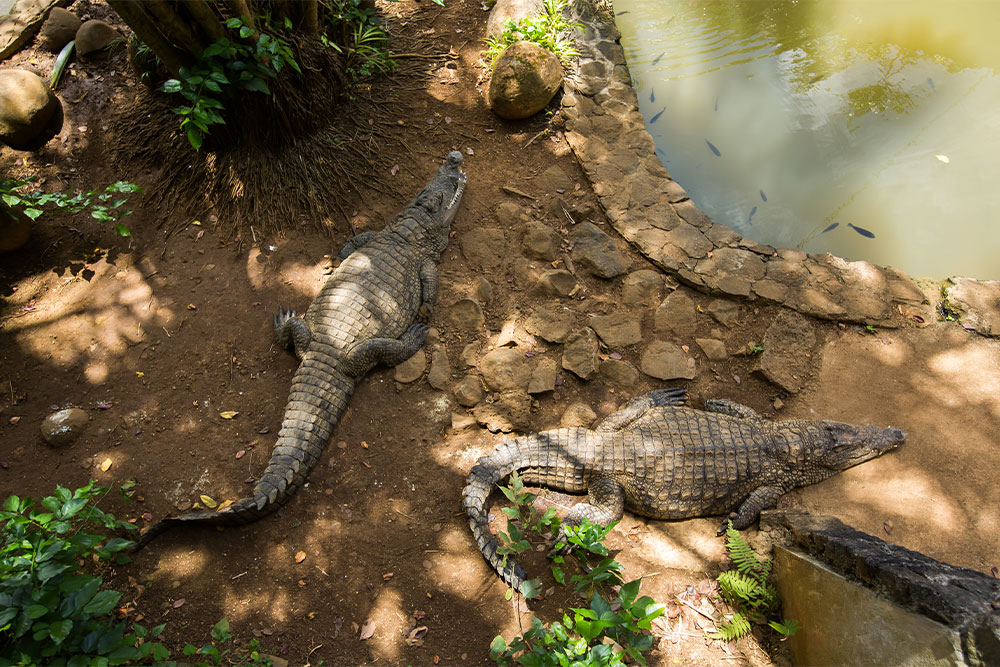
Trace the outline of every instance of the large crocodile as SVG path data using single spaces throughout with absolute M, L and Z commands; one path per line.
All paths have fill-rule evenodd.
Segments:
M 747 407 L 725 399 L 706 401 L 705 411 L 682 406 L 686 397 L 683 389 L 662 389 L 637 397 L 595 429 L 562 428 L 524 436 L 502 443 L 473 467 L 464 490 L 463 504 L 478 548 L 504 581 L 517 589 L 527 575 L 513 559 L 504 560 L 488 527 L 488 498 L 494 486 L 509 474 L 518 470 L 526 483 L 569 493 L 589 493 L 588 502 L 575 504 L 563 522 L 573 525 L 585 518 L 602 526 L 622 518 L 624 508 L 654 519 L 681 519 L 730 513 L 734 527 L 741 530 L 757 520 L 762 509 L 773 507 L 782 495 L 793 488 L 812 484 L 894 449 L 906 440 L 900 429 L 852 425 L 834 421 L 792 420 L 770 422 Z
M 427 186 L 380 232 L 365 232 L 350 239 L 339 252 L 343 259 L 301 318 L 283 308 L 273 321 L 279 345 L 292 348 L 301 362 L 295 373 L 278 438 L 270 460 L 250 495 L 218 511 L 200 511 L 162 520 L 142 536 L 135 549 L 140 549 L 162 532 L 181 524 L 233 525 L 253 522 L 281 506 L 304 482 L 322 452 L 353 391 L 356 382 L 376 364 L 395 365 L 409 358 L 420 348 L 427 335 L 426 321 L 437 295 L 437 264 L 449 240 L 450 226 L 462 199 L 466 177 L 461 170 L 462 154 L 452 151 Z

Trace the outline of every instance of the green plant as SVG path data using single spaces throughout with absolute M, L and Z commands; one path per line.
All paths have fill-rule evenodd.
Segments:
M 380 26 L 374 10 L 362 4 L 362 0 L 332 0 L 326 7 L 324 19 L 325 32 L 320 35 L 321 43 L 345 56 L 345 68 L 353 84 L 357 84 L 359 80 L 380 73 L 391 73 L 395 68 L 395 63 L 388 48 L 388 36 Z
M 12 209 L 19 209 L 33 221 L 43 214 L 43 208 L 49 205 L 59 208 L 65 208 L 74 213 L 89 209 L 91 217 L 101 222 L 115 222 L 115 231 L 122 236 L 130 236 L 130 229 L 119 221 L 122 217 L 131 215 L 133 211 L 120 208 L 128 201 L 127 196 L 115 199 L 116 194 L 129 194 L 144 191 L 138 185 L 125 181 L 119 181 L 107 187 L 103 191 L 93 190 L 84 193 L 79 191 L 72 195 L 64 192 L 45 193 L 25 190 L 31 185 L 31 179 L 24 180 L 0 180 L 0 198 L 6 206 Z
M 220 649 L 214 643 L 226 644 L 232 637 L 228 619 L 224 617 L 213 626 L 210 633 L 214 642 L 197 647 L 189 643 L 183 648 L 183 655 L 188 657 L 196 655 L 201 656 L 201 661 L 197 665 L 204 666 L 219 667 L 224 664 L 223 660 L 231 653 L 231 649 Z M 245 655 L 237 662 L 228 659 L 225 664 L 234 664 L 240 667 L 261 666 L 267 667 L 273 664 L 273 661 L 260 653 L 260 646 L 257 639 L 251 640 Z
M 170 655 L 163 645 L 149 640 L 163 632 L 163 624 L 150 630 L 135 623 L 128 634 L 126 624 L 116 622 L 111 614 L 123 594 L 102 588 L 104 564 L 113 559 L 120 564 L 129 560 L 122 552 L 134 545 L 132 541 L 119 537 L 109 538 L 86 530 L 90 525 L 110 530 L 135 530 L 134 526 L 100 510 L 95 503 L 109 490 L 95 487 L 93 480 L 74 492 L 57 485 L 55 495 L 43 498 L 38 509 L 32 499 L 11 495 L 5 501 L 0 512 L 0 665 L 64 664 L 71 666 L 122 664 L 129 661 L 163 661 Z
M 498 665 L 553 666 L 600 666 L 623 665 L 629 660 L 645 664 L 643 653 L 652 647 L 651 622 L 663 613 L 664 605 L 656 603 L 648 596 L 638 596 L 641 579 L 622 584 L 622 565 L 610 557 L 603 541 L 615 524 L 604 527 L 594 525 L 585 519 L 578 525 L 560 524 L 552 509 L 540 514 L 532 506 L 537 494 L 525 492 L 520 478 L 512 474 L 509 487 L 501 487 L 502 492 L 515 505 L 502 510 L 508 518 L 508 534 L 501 531 L 498 535 L 510 556 L 531 548 L 523 536 L 524 527 L 542 534 L 555 530 L 559 536 L 551 553 L 553 578 L 561 585 L 567 584 L 564 569 L 566 551 L 577 560 L 584 572 L 571 576 L 577 592 L 586 591 L 589 607 L 572 608 L 558 621 L 546 624 L 533 615 L 529 629 L 507 643 L 502 636 L 497 636 L 490 646 L 490 656 Z M 537 596 L 542 587 L 539 580 L 531 580 L 521 585 L 522 594 L 529 598 Z M 591 561 L 595 556 L 601 559 L 596 565 Z M 513 597 L 509 589 L 506 598 Z
M 770 558 L 761 560 L 733 526 L 730 520 L 726 532 L 726 550 L 735 568 L 721 573 L 717 578 L 723 598 L 737 610 L 729 620 L 720 625 L 718 631 L 708 636 L 717 639 L 732 640 L 750 633 L 752 622 L 764 622 L 777 606 L 777 591 L 768 580 L 771 572 Z M 783 623 L 771 620 L 768 625 L 785 636 L 793 635 L 800 627 L 797 621 L 786 619 Z
M 160 89 L 167 93 L 178 93 L 190 103 L 171 110 L 181 117 L 180 126 L 192 147 L 199 151 L 211 125 L 226 124 L 221 114 L 225 107 L 220 97 L 232 98 L 241 90 L 270 94 L 267 80 L 276 77 L 286 65 L 298 72 L 301 70 L 287 41 L 278 37 L 256 31 L 236 17 L 226 21 L 226 28 L 238 31 L 239 39 L 250 39 L 250 43 L 224 38 L 218 40 L 202 51 L 194 65 L 180 68 L 177 78 L 167 79 Z
M 755 344 L 751 342 L 747 346 L 747 353 L 752 356 L 761 354 L 765 350 L 762 346 Z
M 497 59 L 502 51 L 517 41 L 527 41 L 535 43 L 552 52 L 566 66 L 578 53 L 571 40 L 567 39 L 563 34 L 574 29 L 583 29 L 580 24 L 567 21 L 562 13 L 569 0 L 544 0 L 545 13 L 525 18 L 518 21 L 507 20 L 500 35 L 487 39 L 487 48 L 483 56 L 490 69 L 494 68 Z

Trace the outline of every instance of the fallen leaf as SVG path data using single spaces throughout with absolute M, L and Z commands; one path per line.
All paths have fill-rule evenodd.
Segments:
M 438 664 L 440 663 L 440 658 L 436 653 L 433 657 L 433 664 L 437 665 Z
M 109 458 L 107 458 L 101 463 L 100 468 L 102 472 L 107 472 L 112 465 L 112 460 Z
M 199 230 L 197 234 L 196 235 L 196 240 L 200 239 L 204 236 L 205 230 Z
M 247 450 L 242 449 L 240 451 L 239 449 L 235 455 L 235 459 L 240 459 L 245 455 L 246 451 Z
M 364 624 L 360 629 L 359 639 L 363 641 L 371 638 L 375 634 L 376 625 L 373 620 L 367 620 Z
M 202 224 L 199 220 L 195 220 L 191 222 L 191 224 L 197 226 L 201 226 Z
M 392 168 L 390 170 L 391 175 L 395 176 L 398 172 L 399 170 L 399 166 L 398 164 L 394 164 Z
M 153 518 L 152 514 L 150 512 L 146 512 L 141 515 L 142 519 L 147 522 L 151 522 Z
M 306 614 L 306 618 L 309 620 L 313 620 L 316 616 L 316 612 L 312 611 Z
M 405 641 L 408 646 L 419 646 L 423 644 L 423 636 L 427 633 L 428 629 L 427 626 L 419 626 L 410 631 L 406 637 Z
M 300 579 L 297 581 L 297 585 L 301 588 L 306 586 L 306 581 L 302 579 Z
M 372 467 L 367 461 L 362 461 L 363 466 L 369 469 Z
M 11 425 L 15 425 L 21 420 L 21 416 L 14 416 L 9 418 L 9 422 Z
M 471 156 L 474 155 L 474 150 L 470 147 L 466 147 L 465 152 L 469 155 Z
M 383 574 L 383 579 L 384 581 L 388 581 L 392 579 L 394 575 L 394 573 L 392 572 L 388 572 Z
M 172 607 L 176 609 L 179 608 L 185 604 L 186 600 L 183 598 L 177 600 L 172 603 Z
M 1000 570 L 998 570 L 998 567 L 994 566 L 992 567 L 991 568 L 991 574 L 995 577 L 1000 577 Z
M 883 526 L 884 530 L 887 535 L 890 535 L 892 531 L 893 527 L 893 526 L 892 522 L 887 520 L 888 521 L 884 521 Z
M 211 497 L 207 495 L 201 494 L 199 498 L 203 505 L 211 509 L 217 507 L 218 503 Z
M 194 304 L 188 304 L 187 307 L 188 310 L 197 310 L 197 306 Z
M 136 371 L 136 376 L 137 378 L 141 378 L 144 377 L 144 373 L 140 371 Z
M 365 449 L 369 449 L 369 445 L 366 441 L 362 441 L 361 446 Z
M 217 511 L 222 511 L 226 509 L 232 505 L 234 501 L 230 500 L 226 500 L 218 506 Z
M 294 559 L 296 563 L 301 563 L 305 560 L 307 556 L 306 552 L 299 550 L 295 555 Z
M 112 407 L 112 403 L 108 401 L 100 401 L 96 403 L 96 407 L 100 409 L 105 410 L 109 409 Z
M 237 411 L 225 411 L 219 413 L 219 416 L 224 419 L 232 419 L 240 413 Z

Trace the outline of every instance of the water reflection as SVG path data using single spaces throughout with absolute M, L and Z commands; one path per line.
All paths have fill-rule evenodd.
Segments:
M 996 75 L 1000 46 L 991 31 L 1000 17 L 1000 2 L 932 2 L 757 1 L 615 0 L 617 19 L 647 125 L 656 142 L 658 155 L 673 175 L 712 218 L 762 242 L 897 266 L 916 276 L 970 275 L 981 278 L 1000 278 L 1000 236 L 992 229 L 1000 211 L 1000 201 L 994 194 L 1000 170 L 992 147 L 1000 145 L 1000 80 Z

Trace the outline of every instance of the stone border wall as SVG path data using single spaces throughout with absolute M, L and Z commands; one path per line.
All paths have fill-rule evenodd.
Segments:
M 808 254 L 799 250 L 778 249 L 744 238 L 729 227 L 715 223 L 697 208 L 656 157 L 653 139 L 646 130 L 621 45 L 619 33 L 608 10 L 598 8 L 599 0 L 575 0 L 567 9 L 567 18 L 583 25 L 585 30 L 576 33 L 576 46 L 580 54 L 564 83 L 563 110 L 566 121 L 566 138 L 593 187 L 609 221 L 620 234 L 655 264 L 678 278 L 681 282 L 707 293 L 770 301 L 822 319 L 858 322 L 882 326 L 900 326 L 919 310 L 926 319 L 926 297 L 904 272 L 863 261 L 850 262 L 830 254 Z

